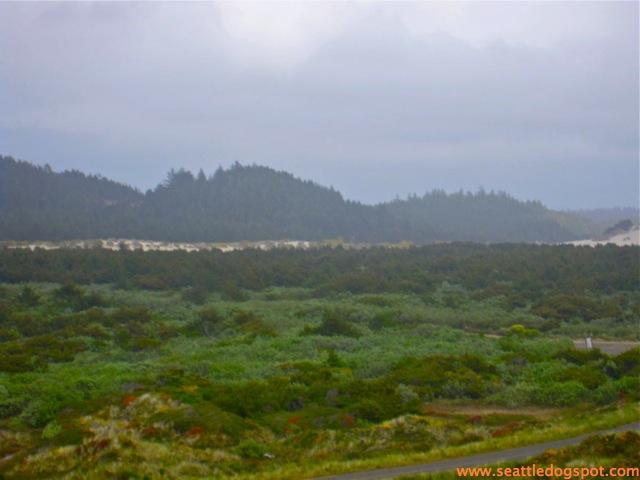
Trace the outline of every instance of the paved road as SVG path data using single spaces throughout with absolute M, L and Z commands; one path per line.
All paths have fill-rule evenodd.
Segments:
M 320 477 L 310 480 L 372 480 L 393 478 L 403 475 L 409 475 L 444 472 L 466 467 L 471 468 L 508 461 L 526 460 L 540 454 L 549 449 L 557 449 L 578 444 L 587 438 L 594 435 L 621 432 L 629 430 L 640 430 L 640 422 L 635 422 L 617 428 L 595 432 L 571 438 L 502 451 L 483 454 L 467 457 L 422 464 L 391 468 Z

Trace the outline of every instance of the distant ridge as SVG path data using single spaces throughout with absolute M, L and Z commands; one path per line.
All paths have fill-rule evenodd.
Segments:
M 597 222 L 571 213 L 553 212 L 538 202 L 522 202 L 503 192 L 451 193 L 437 191 L 377 205 L 368 205 L 345 200 L 339 192 L 307 180 L 301 180 L 288 173 L 257 165 L 245 166 L 236 163 L 227 170 L 220 168 L 208 178 L 201 170 L 197 175 L 183 169 L 170 171 L 163 183 L 143 194 L 134 188 L 105 178 L 76 171 L 55 172 L 51 169 L 0 155 L 0 240 L 28 241 L 109 238 L 142 238 L 155 241 L 188 242 L 225 242 L 293 239 L 304 241 L 318 241 L 340 238 L 347 242 L 392 242 L 409 241 L 420 244 L 443 241 L 500 242 L 565 242 L 597 235 L 604 230 Z

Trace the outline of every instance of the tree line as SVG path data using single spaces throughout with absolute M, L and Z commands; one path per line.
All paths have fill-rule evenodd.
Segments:
M 553 212 L 538 202 L 521 202 L 503 192 L 460 192 L 452 194 L 436 191 L 391 202 L 371 205 L 345 200 L 339 192 L 263 166 L 235 164 L 227 170 L 220 168 L 208 178 L 202 170 L 196 175 L 184 169 L 170 171 L 163 183 L 145 193 L 105 178 L 76 171 L 53 172 L 49 166 L 41 167 L 0 155 L 0 240 L 56 240 L 106 238 L 134 238 L 151 240 L 224 242 L 246 240 L 321 240 L 340 237 L 353 242 L 397 242 L 405 240 L 421 244 L 443 241 L 506 242 L 562 242 L 602 233 L 602 224 L 575 215 Z

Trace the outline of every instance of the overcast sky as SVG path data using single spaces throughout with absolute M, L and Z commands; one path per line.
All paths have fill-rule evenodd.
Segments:
M 551 208 L 584 208 L 639 205 L 639 2 L 513 2 L 260 2 L 186 3 L 72 2 L 0 3 L 0 153 L 41 165 L 48 163 L 57 171 L 72 168 L 103 175 L 145 190 L 161 182 L 170 168 L 203 169 L 208 175 L 235 162 L 266 165 L 340 190 L 346 198 L 372 203 L 440 188 L 450 191 L 504 190 L 521 199 L 539 199 Z

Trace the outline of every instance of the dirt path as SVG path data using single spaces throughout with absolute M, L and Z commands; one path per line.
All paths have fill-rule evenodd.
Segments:
M 452 471 L 458 468 L 471 468 L 508 461 L 526 460 L 540 454 L 549 449 L 557 449 L 578 444 L 588 437 L 595 435 L 621 432 L 629 430 L 640 431 L 640 422 L 635 422 L 617 428 L 599 431 L 567 439 L 533 445 L 507 450 L 454 459 L 422 464 L 344 474 L 316 478 L 310 480 L 367 480 L 388 479 L 406 475 L 433 473 Z
M 594 339 L 592 343 L 594 348 L 600 349 L 601 352 L 611 355 L 617 355 L 633 348 L 640 346 L 640 342 L 630 341 L 609 341 Z M 575 347 L 582 350 L 586 349 L 585 340 L 574 340 Z

